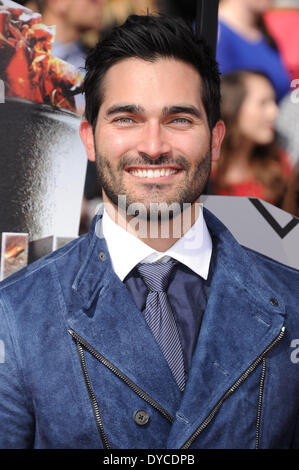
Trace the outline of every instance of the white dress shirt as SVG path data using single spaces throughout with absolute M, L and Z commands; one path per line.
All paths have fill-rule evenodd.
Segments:
M 207 280 L 212 251 L 212 241 L 203 216 L 202 208 L 200 207 L 199 214 L 193 226 L 167 250 L 163 252 L 156 251 L 141 240 L 127 231 L 112 220 L 104 208 L 102 220 L 102 232 L 105 238 L 111 259 L 113 268 L 118 277 L 123 281 L 127 275 L 135 266 L 141 262 L 167 261 L 170 257 L 178 261 L 186 266 L 203 278 Z

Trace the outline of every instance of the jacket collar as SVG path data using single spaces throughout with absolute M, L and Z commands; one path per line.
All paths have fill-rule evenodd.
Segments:
M 231 283 L 237 285 L 244 291 L 244 295 L 248 296 L 248 300 L 254 303 L 259 307 L 264 309 L 270 313 L 285 313 L 285 306 L 284 301 L 279 292 L 273 290 L 271 284 L 271 280 L 267 280 L 262 273 L 262 267 L 264 262 L 259 263 L 258 256 L 253 256 L 250 251 L 242 247 L 233 236 L 226 226 L 215 216 L 209 210 L 204 207 L 204 216 L 213 239 L 213 245 L 217 250 L 218 260 L 228 275 Z M 272 305 L 271 299 L 275 298 L 278 302 L 278 305 Z
M 169 257 L 175 259 L 203 278 L 207 280 L 212 250 L 212 243 L 210 235 L 203 217 L 203 212 L 201 209 L 193 226 L 166 251 L 160 252 L 155 250 L 119 225 L 110 218 L 105 210 L 102 219 L 102 226 L 114 270 L 122 282 L 125 278 L 138 263 L 157 261 L 162 258 Z
M 285 312 L 285 308 L 283 299 L 279 293 L 273 290 L 270 283 L 261 274 L 256 265 L 256 258 L 253 260 L 249 253 L 240 245 L 221 221 L 211 213 L 208 209 L 204 208 L 204 217 L 213 241 L 213 248 L 217 250 L 218 263 L 221 263 L 223 268 L 230 277 L 230 282 L 239 286 L 251 302 L 271 313 Z M 85 308 L 89 308 L 96 295 L 109 284 L 111 273 L 111 265 L 110 258 L 107 246 L 101 230 L 101 221 L 103 213 L 103 206 L 97 215 L 93 220 L 88 234 L 89 246 L 85 259 L 74 281 L 72 287 L 81 297 Z M 278 302 L 278 307 L 271 304 L 271 299 L 276 298 Z

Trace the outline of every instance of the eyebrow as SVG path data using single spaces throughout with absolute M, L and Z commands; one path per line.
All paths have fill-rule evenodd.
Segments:
M 180 114 L 180 113 L 189 114 L 199 119 L 203 118 L 201 113 L 196 107 L 192 106 L 178 105 L 174 105 L 176 106 L 164 107 L 162 111 L 163 115 Z
M 134 113 L 141 114 L 145 112 L 144 108 L 140 106 L 132 104 L 128 104 L 130 105 L 115 105 L 109 108 L 108 109 L 106 112 L 106 116 L 111 116 L 115 114 L 122 113 Z
M 173 106 L 167 106 L 162 109 L 162 114 L 165 116 L 175 114 L 181 114 L 179 113 L 189 114 L 199 119 L 202 119 L 202 115 L 200 111 L 196 107 L 187 105 L 175 105 Z M 143 114 L 145 113 L 145 109 L 141 106 L 133 104 L 124 105 L 120 105 L 116 104 L 107 109 L 106 113 L 105 113 L 107 117 L 120 113 Z

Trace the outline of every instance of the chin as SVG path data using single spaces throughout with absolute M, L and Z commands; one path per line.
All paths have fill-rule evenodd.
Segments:
M 271 131 L 264 134 L 263 137 L 261 134 L 260 138 L 256 138 L 256 145 L 268 145 L 272 143 L 274 139 L 274 132 Z

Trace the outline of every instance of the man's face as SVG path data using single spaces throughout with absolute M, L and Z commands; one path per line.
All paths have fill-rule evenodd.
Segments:
M 116 205 L 120 194 L 126 196 L 127 206 L 133 202 L 143 203 L 149 211 L 150 203 L 191 203 L 198 199 L 208 180 L 211 164 L 211 156 L 217 159 L 225 127 L 221 121 L 216 125 L 211 136 L 206 115 L 201 96 L 201 78 L 197 71 L 190 65 L 178 60 L 161 58 L 154 62 L 144 61 L 140 59 L 130 58 L 122 61 L 111 67 L 106 74 L 103 85 L 103 100 L 99 112 L 94 135 L 94 147 L 91 126 L 84 120 L 81 126 L 81 136 L 85 144 L 90 160 L 96 160 L 103 191 L 103 201 L 111 201 Z

